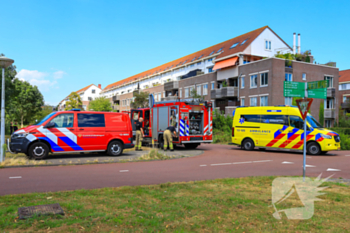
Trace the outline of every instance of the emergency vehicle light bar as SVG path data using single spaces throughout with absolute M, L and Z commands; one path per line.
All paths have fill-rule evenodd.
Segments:
M 81 111 L 81 109 L 75 108 L 72 109 L 68 111 Z

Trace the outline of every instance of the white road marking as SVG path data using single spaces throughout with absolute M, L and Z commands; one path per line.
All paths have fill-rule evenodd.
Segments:
M 328 168 L 327 171 L 340 171 L 342 170 L 338 169 Z
M 208 165 L 200 165 L 200 167 L 204 167 Z
M 130 170 L 120 170 L 120 172 L 128 172 Z
M 245 162 L 236 162 L 231 164 L 239 164 L 252 163 L 252 161 L 247 161 Z
M 315 167 L 317 166 L 311 165 L 307 165 L 304 167 Z
M 350 156 L 350 155 L 344 155 L 346 156 Z
M 260 161 L 253 161 L 253 163 L 265 162 L 269 162 L 273 160 L 262 160 Z
M 294 164 L 294 162 L 291 162 L 286 161 L 282 162 L 282 164 Z
M 233 163 L 221 163 L 219 164 L 211 164 L 211 166 L 215 166 L 224 165 L 229 165 Z
M 13 177 L 9 177 L 9 179 L 14 179 L 23 178 L 20 176 L 17 176 Z

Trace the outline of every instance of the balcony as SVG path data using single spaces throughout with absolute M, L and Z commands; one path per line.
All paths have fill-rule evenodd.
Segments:
M 237 87 L 224 87 L 220 89 L 211 90 L 211 99 L 217 99 L 233 97 L 237 97 L 237 93 L 238 89 Z
M 344 102 L 346 103 L 341 103 L 341 108 L 344 109 L 349 109 L 350 107 L 350 102 Z
M 324 118 L 328 119 L 331 118 L 335 118 L 335 109 L 324 109 Z
M 174 90 L 179 88 L 179 81 L 171 81 L 164 84 L 164 89 L 165 91 L 169 91 Z
M 335 88 L 327 88 L 327 97 L 335 97 Z
M 120 110 L 120 106 L 118 105 L 112 105 L 112 109 L 116 111 L 119 111 Z

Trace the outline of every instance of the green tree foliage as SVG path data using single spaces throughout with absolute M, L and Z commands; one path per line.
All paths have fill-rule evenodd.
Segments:
M 134 93 L 134 97 L 135 97 L 134 101 L 132 103 L 132 107 L 135 108 L 143 108 L 148 106 L 148 102 L 149 94 L 148 92 L 144 92 L 140 91 L 139 93 Z
M 88 108 L 89 110 L 100 111 L 108 111 L 108 112 L 112 111 L 111 103 L 108 98 L 104 97 L 98 97 L 91 101 L 90 102 Z
M 66 105 L 65 110 L 70 110 L 76 108 L 81 108 L 82 106 L 82 101 L 80 97 L 76 92 L 72 92 L 69 97 L 67 103 L 66 101 Z
M 33 118 L 32 123 L 34 123 L 41 120 L 42 119 L 49 114 L 53 112 L 53 106 L 47 105 L 45 105 L 41 107 L 41 110 L 36 113 Z
M 214 111 L 213 116 L 213 139 L 214 143 L 222 143 L 226 144 L 232 141 L 232 133 L 233 117 L 229 116 L 226 116 L 217 112 L 218 111 Z
M 196 89 L 194 88 L 193 88 L 190 93 L 190 96 L 194 99 L 201 100 L 204 98 L 202 96 L 198 94 Z
M 21 124 L 22 128 L 24 121 L 28 122 L 32 120 L 36 113 L 41 111 L 41 108 L 44 104 L 44 100 L 42 95 L 38 89 L 37 86 L 33 86 L 26 81 L 22 81 L 15 79 L 13 83 L 15 88 L 15 94 L 10 103 L 9 104 L 9 109 L 8 111 L 9 115 L 14 116 Z
M 310 51 L 308 50 L 301 54 L 286 53 L 282 53 L 278 51 L 275 55 L 275 57 L 279 58 L 286 59 L 286 64 L 287 66 L 291 66 L 293 60 L 306 62 L 310 63 L 311 60 L 309 55 L 310 53 Z
M 319 122 L 322 126 L 323 128 L 324 124 L 324 102 L 322 99 L 320 103 L 319 116 Z

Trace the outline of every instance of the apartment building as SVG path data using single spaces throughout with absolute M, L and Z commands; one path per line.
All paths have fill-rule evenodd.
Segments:
M 339 101 L 341 108 L 344 112 L 345 113 L 349 113 L 350 111 L 350 69 L 346 70 L 343 70 L 339 72 Z
M 301 54 L 300 39 L 300 33 L 298 37 L 298 46 L 295 32 L 293 39 L 293 47 L 291 47 L 270 28 L 266 26 L 183 57 L 141 73 L 106 86 L 100 94 L 111 99 L 114 110 L 125 111 L 130 110 L 130 104 L 133 100 L 135 92 L 144 91 L 154 94 L 155 101 L 160 101 L 164 98 L 190 98 L 193 89 L 206 100 L 212 102 L 217 109 L 228 114 L 232 114 L 232 110 L 237 106 L 292 105 L 292 98 L 283 96 L 283 81 L 296 81 L 305 82 L 329 79 L 331 84 L 327 94 L 327 100 L 316 99 L 312 105 L 311 112 L 317 120 L 319 116 L 320 101 L 324 101 L 325 111 L 325 125 L 333 125 L 339 110 L 335 107 L 338 101 L 338 89 L 334 88 L 338 85 L 339 69 L 328 65 L 319 65 L 313 64 L 313 55 L 308 54 L 308 62 L 296 61 L 288 61 L 274 57 L 278 53 L 282 54 L 286 53 Z
M 89 102 L 97 97 L 99 97 L 102 90 L 101 85 L 102 84 L 98 84 L 98 86 L 94 85 L 95 84 L 91 84 L 75 92 L 78 94 L 79 94 L 82 101 L 82 105 L 81 108 L 85 110 L 87 110 L 89 103 Z M 64 110 L 66 106 L 66 102 L 68 101 L 69 97 L 68 95 L 67 97 L 62 100 L 58 105 L 58 111 L 62 111 Z

